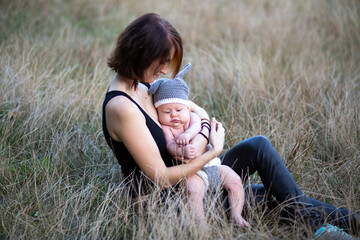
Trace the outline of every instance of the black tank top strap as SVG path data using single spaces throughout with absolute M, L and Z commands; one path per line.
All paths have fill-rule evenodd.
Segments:
M 117 96 L 124 96 L 128 98 L 130 100 L 140 109 L 142 113 L 147 115 L 145 111 L 144 113 L 144 110 L 140 107 L 138 103 L 133 100 L 128 94 L 122 91 L 114 90 L 115 91 L 110 91 L 106 93 L 106 96 L 104 101 L 104 105 L 105 107 L 107 103 L 113 98 Z

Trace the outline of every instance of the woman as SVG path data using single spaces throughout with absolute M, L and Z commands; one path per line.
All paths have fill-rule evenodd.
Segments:
M 113 151 L 121 167 L 125 178 L 131 186 L 132 197 L 136 199 L 150 193 L 152 183 L 164 188 L 175 185 L 181 180 L 194 174 L 199 170 L 210 160 L 219 155 L 223 148 L 224 140 L 224 130 L 221 124 L 213 118 L 211 122 L 211 131 L 204 127 L 191 143 L 197 148 L 196 158 L 187 164 L 175 165 L 166 150 L 166 144 L 164 136 L 157 118 L 157 114 L 152 102 L 152 97 L 147 94 L 147 87 L 161 74 L 167 74 L 171 68 L 173 76 L 179 71 L 183 54 L 181 37 L 172 25 L 155 13 L 146 14 L 135 20 L 120 34 L 115 48 L 108 60 L 108 66 L 117 73 L 112 80 L 103 105 L 103 130 L 107 143 Z M 240 175 L 244 183 L 249 176 L 257 171 L 264 185 L 252 186 L 252 194 L 272 196 L 267 201 L 269 207 L 275 207 L 281 203 L 285 206 L 283 212 L 285 216 L 294 219 L 300 218 L 314 226 L 318 227 L 324 223 L 325 219 L 329 222 L 343 228 L 348 229 L 358 226 L 355 214 L 345 209 L 332 206 L 306 197 L 299 188 L 283 163 L 279 155 L 264 136 L 258 136 L 242 141 L 221 156 L 222 163 L 229 166 Z M 190 109 L 197 114 L 205 121 L 209 121 L 208 115 L 202 108 L 191 102 Z M 209 139 L 213 148 L 201 155 Z M 152 181 L 145 181 L 146 177 Z

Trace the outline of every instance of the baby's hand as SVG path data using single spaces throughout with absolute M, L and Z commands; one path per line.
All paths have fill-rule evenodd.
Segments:
M 183 147 L 184 158 L 188 159 L 192 159 L 195 158 L 196 149 L 194 145 L 193 144 L 189 144 L 184 146 Z
M 191 134 L 187 133 L 183 133 L 181 134 L 177 137 L 176 142 L 179 145 L 185 145 L 189 144 L 189 143 L 191 139 Z

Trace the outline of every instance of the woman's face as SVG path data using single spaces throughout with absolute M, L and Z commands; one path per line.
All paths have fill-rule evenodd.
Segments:
M 169 64 L 174 56 L 175 52 L 175 48 L 172 48 L 169 58 L 164 61 L 165 62 L 160 62 L 160 60 L 157 60 L 152 63 L 149 68 L 145 71 L 143 79 L 143 82 L 151 84 L 152 83 L 158 78 L 159 78 L 160 74 L 164 74 L 164 75 L 168 74 L 168 68 Z

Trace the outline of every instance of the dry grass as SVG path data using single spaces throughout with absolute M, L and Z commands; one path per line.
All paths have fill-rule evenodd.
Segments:
M 144 12 L 158 12 L 172 23 L 183 36 L 185 50 L 184 63 L 191 60 L 193 67 L 187 78 L 191 89 L 193 100 L 224 122 L 227 130 L 227 148 L 245 138 L 260 134 L 267 136 L 280 154 L 304 192 L 322 201 L 356 210 L 360 210 L 360 106 L 360 6 L 356 0 L 282 1 L 254 1 L 206 0 L 193 3 L 189 1 L 146 1 L 140 4 L 136 1 L 115 1 L 111 0 L 27 1 L 0 1 L 0 216 L 0 238 L 17 239 L 90 239 L 213 239 L 232 239 L 236 238 L 263 239 L 286 238 L 298 239 L 305 238 L 306 227 L 299 223 L 283 224 L 278 221 L 276 212 L 265 216 L 261 209 L 249 212 L 248 219 L 253 227 L 249 230 L 239 229 L 227 222 L 223 211 L 210 203 L 207 209 L 208 219 L 214 231 L 208 234 L 202 233 L 187 210 L 182 195 L 178 195 L 178 203 L 169 201 L 163 206 L 157 202 L 158 193 L 154 193 L 147 209 L 136 215 L 129 205 L 118 165 L 105 143 L 101 130 L 101 104 L 112 74 L 106 66 L 106 59 L 119 33 L 132 20 Z M 255 175 L 250 182 L 258 182 Z

